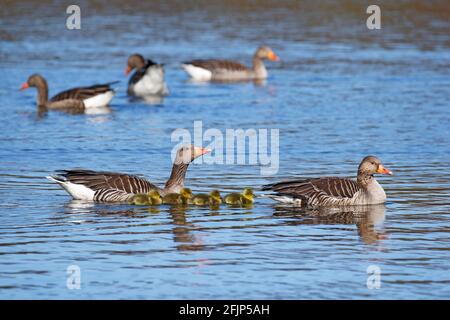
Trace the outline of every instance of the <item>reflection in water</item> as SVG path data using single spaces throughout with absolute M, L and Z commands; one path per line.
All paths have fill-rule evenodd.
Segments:
M 68 108 L 48 109 L 47 107 L 43 106 L 38 106 L 37 110 L 37 114 L 39 118 L 43 118 L 46 117 L 47 113 L 50 111 L 55 111 L 64 113 L 72 115 L 79 115 L 83 114 L 90 115 L 101 115 L 110 114 L 112 110 L 111 110 L 109 106 L 81 109 L 72 108 Z
M 388 237 L 381 227 L 385 219 L 385 214 L 386 208 L 384 204 L 379 205 L 361 206 L 337 207 L 329 207 L 310 209 L 288 206 L 278 204 L 274 206 L 275 211 L 273 215 L 277 217 L 288 217 L 297 218 L 293 224 L 322 224 L 326 225 L 333 224 L 353 224 L 357 226 L 358 234 L 363 242 L 367 244 L 374 244 L 383 239 Z M 189 211 L 195 212 L 195 207 L 183 206 L 151 206 L 135 207 L 125 210 L 122 209 L 118 210 L 107 208 L 96 208 L 96 203 L 79 200 L 71 200 L 66 206 L 72 214 L 89 212 L 104 215 L 132 215 L 141 214 L 144 212 L 154 215 L 162 212 L 166 212 L 170 215 L 172 222 L 172 231 L 174 238 L 174 242 L 179 243 L 176 248 L 181 251 L 193 251 L 204 250 L 205 246 L 200 236 L 191 233 L 197 227 L 186 219 Z M 220 215 L 220 206 L 208 208 L 208 216 L 216 216 Z M 247 210 L 242 214 L 248 214 L 250 218 L 242 218 L 242 220 L 253 220 L 252 211 L 253 205 L 249 205 L 242 208 Z M 226 206 L 230 209 L 239 209 L 242 207 Z
M 71 199 L 66 205 L 67 208 L 71 209 L 72 213 L 86 212 L 86 209 L 90 209 L 95 207 L 95 203 L 90 201 L 79 200 Z
M 171 206 L 168 211 L 172 219 L 173 225 L 172 231 L 174 236 L 174 241 L 181 244 L 177 245 L 177 249 L 181 251 L 188 251 L 203 250 L 204 248 L 203 242 L 200 238 L 195 235 L 191 234 L 190 231 L 194 226 L 193 224 L 188 222 L 186 218 L 186 211 L 187 207 L 181 206 Z
M 90 213 L 105 215 L 117 215 L 122 214 L 129 215 L 140 214 L 144 213 L 157 214 L 161 213 L 161 209 L 160 206 L 129 206 L 132 208 L 128 208 L 128 204 L 122 203 L 98 203 L 90 201 L 80 200 L 71 199 L 65 206 L 71 210 L 65 213 L 71 214 Z M 122 208 L 127 207 L 127 210 Z M 119 210 L 116 209 L 119 208 Z
M 290 206 L 285 206 L 276 204 L 274 216 L 290 216 L 301 219 L 296 220 L 295 224 L 356 224 L 359 236 L 364 243 L 369 244 L 373 244 L 382 239 L 386 239 L 388 235 L 383 231 L 378 229 L 384 221 L 386 208 L 384 204 L 364 206 L 334 207 L 326 207 L 314 209 L 308 209 Z
M 166 97 L 159 95 L 146 95 L 148 96 L 136 97 L 129 97 L 129 101 L 132 102 L 144 102 L 147 104 L 152 105 L 156 105 L 161 104 L 164 102 L 164 98 Z
M 160 207 L 158 206 L 150 206 L 148 207 L 147 208 L 147 212 L 154 215 L 155 214 L 160 214 L 161 212 Z
M 172 221 L 172 230 L 174 242 L 178 244 L 176 248 L 181 251 L 192 251 L 203 250 L 205 247 L 200 236 L 192 234 L 191 232 L 196 226 L 188 221 L 186 215 L 190 207 L 181 205 L 179 206 L 128 206 L 125 204 L 102 204 L 80 200 L 72 200 L 67 203 L 65 207 L 71 210 L 64 212 L 70 214 L 82 214 L 115 215 L 129 215 L 135 217 L 148 217 L 148 215 L 141 215 L 144 213 L 148 213 L 152 215 L 164 213 L 168 213 Z M 211 215 L 218 215 L 219 206 L 216 208 L 211 208 Z M 125 205 L 127 209 L 123 209 Z M 89 222 L 84 220 L 82 222 Z
M 268 83 L 266 79 L 241 79 L 231 80 L 227 79 L 219 80 L 201 80 L 190 78 L 187 81 L 187 83 L 203 85 L 206 85 L 211 83 L 216 84 L 235 84 L 252 83 L 256 86 L 264 86 Z
M 102 106 L 104 107 L 89 108 L 85 109 L 85 112 L 83 112 L 87 115 L 103 115 L 111 113 L 112 110 L 111 110 L 109 106 Z

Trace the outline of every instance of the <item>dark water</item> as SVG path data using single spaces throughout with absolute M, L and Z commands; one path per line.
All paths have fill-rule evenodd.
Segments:
M 367 2 L 286 2 L 283 6 L 264 1 L 240 5 L 236 0 L 224 5 L 207 2 L 153 3 L 107 1 L 95 3 L 79 2 L 82 13 L 82 30 L 65 30 L 65 7 L 55 1 L 27 2 L 1 1 L 0 28 L 1 106 L 0 163 L 0 298 L 119 298 L 194 299 L 261 298 L 280 299 L 341 298 L 450 298 L 450 200 L 449 90 L 450 82 L 450 9 L 447 2 L 382 2 L 382 30 L 370 31 L 365 26 Z M 194 164 L 188 169 L 187 184 L 196 192 L 217 188 L 226 192 L 297 176 L 340 175 L 353 177 L 361 157 L 375 153 L 396 175 L 379 179 L 388 196 L 387 205 L 328 213 L 279 208 L 269 199 L 258 198 L 252 209 L 223 208 L 219 210 L 133 207 L 126 205 L 91 204 L 74 201 L 62 190 L 44 178 L 57 169 L 77 167 L 142 174 L 162 185 L 171 168 L 172 131 L 182 127 L 192 131 L 194 120 L 202 120 L 204 128 L 280 129 L 280 167 L 276 176 L 262 176 L 258 165 Z M 94 114 L 74 116 L 58 112 L 37 116 L 34 90 L 17 91 L 21 84 L 34 71 L 43 74 L 49 82 L 51 95 L 73 86 L 119 79 L 118 92 L 109 109 Z M 191 58 L 226 57 L 248 63 L 256 46 L 268 43 L 283 61 L 267 64 L 270 77 L 265 84 L 200 84 L 190 83 L 178 63 Z M 122 74 L 128 54 L 139 52 L 166 65 L 166 77 L 171 94 L 160 103 L 130 102 L 126 96 L 126 80 Z M 78 265 L 81 271 L 81 290 L 67 289 L 67 266 Z M 381 289 L 367 289 L 367 267 L 376 266 L 381 272 Z

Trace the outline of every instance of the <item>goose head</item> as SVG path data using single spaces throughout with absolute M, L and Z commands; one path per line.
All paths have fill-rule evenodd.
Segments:
M 266 46 L 262 46 L 258 48 L 255 54 L 255 56 L 259 58 L 260 59 L 267 59 L 273 61 L 279 61 L 280 59 L 274 52 L 270 47 Z
M 253 190 L 250 188 L 245 188 L 243 191 L 243 195 L 246 199 L 251 200 L 253 200 L 254 196 Z
M 175 164 L 188 164 L 192 162 L 195 159 L 201 156 L 210 152 L 211 152 L 211 150 L 207 148 L 200 147 L 192 145 L 186 145 L 179 148 L 175 159 Z
M 145 60 L 143 56 L 139 54 L 134 54 L 129 56 L 126 69 L 125 70 L 125 75 L 127 75 L 134 69 L 140 69 L 144 67 L 145 67 Z
M 212 190 L 210 193 L 210 197 L 215 201 L 220 202 L 222 201 L 220 193 L 218 190 Z
M 33 87 L 46 87 L 47 85 L 47 83 L 45 79 L 39 74 L 33 74 L 26 80 L 28 81 L 24 82 L 20 88 L 20 91 L 22 91 L 28 88 Z
M 361 162 L 358 169 L 358 175 L 371 176 L 375 174 L 382 174 L 393 175 L 392 171 L 391 171 L 384 167 L 380 159 L 374 156 L 366 156 Z
M 162 204 L 162 198 L 160 194 L 157 189 L 151 189 L 147 194 L 147 195 L 149 199 L 151 204 Z

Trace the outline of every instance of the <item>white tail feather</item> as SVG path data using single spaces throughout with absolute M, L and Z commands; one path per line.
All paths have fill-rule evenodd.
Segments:
M 103 107 L 109 104 L 109 103 L 113 98 L 115 95 L 115 91 L 111 90 L 104 93 L 96 95 L 90 98 L 83 100 L 84 104 L 86 108 L 94 108 Z
M 202 68 L 189 64 L 182 64 L 182 66 L 187 73 L 194 79 L 198 81 L 207 81 L 211 80 L 212 76 L 212 72 L 209 70 Z
M 79 200 L 86 200 L 90 201 L 94 200 L 94 197 L 95 191 L 83 185 L 77 184 L 72 183 L 67 181 L 59 180 L 57 178 L 50 176 L 45 177 L 51 181 L 52 181 L 57 183 L 65 189 L 74 199 Z

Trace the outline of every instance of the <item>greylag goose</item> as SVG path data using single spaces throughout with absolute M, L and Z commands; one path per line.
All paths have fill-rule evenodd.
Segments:
M 141 54 L 133 54 L 128 59 L 127 67 L 124 74 L 128 75 L 133 69 L 137 69 L 130 78 L 128 85 L 128 95 L 132 96 L 143 97 L 155 95 L 163 96 L 168 94 L 167 84 L 164 81 L 164 66 L 161 64 L 157 64 L 151 60 L 145 60 Z
M 281 182 L 263 186 L 262 190 L 269 190 L 276 193 L 268 196 L 277 201 L 296 205 L 316 207 L 327 206 L 340 206 L 363 205 L 380 204 L 386 202 L 386 195 L 383 189 L 373 176 L 375 174 L 385 174 L 392 175 L 392 172 L 384 167 L 380 160 L 374 156 L 367 156 L 361 162 L 359 166 L 356 181 L 350 179 L 337 177 L 328 177 L 304 179 Z
M 160 188 L 143 178 L 132 175 L 120 173 L 96 171 L 82 169 L 66 170 L 60 171 L 55 175 L 46 178 L 57 183 L 67 191 L 74 199 L 91 201 L 106 202 L 130 202 L 135 195 L 148 193 L 153 189 L 157 190 L 162 197 L 168 194 L 180 192 L 184 185 L 185 175 L 189 165 L 193 160 L 209 152 L 209 149 L 188 145 L 190 146 L 183 146 L 178 150 L 172 170 L 171 174 L 164 187 Z
M 257 80 L 267 78 L 268 74 L 263 61 L 264 59 L 268 59 L 272 61 L 279 61 L 279 57 L 274 53 L 272 49 L 266 46 L 262 46 L 258 48 L 253 57 L 253 65 L 251 69 L 237 62 L 226 60 L 216 60 L 212 59 L 204 60 L 193 60 L 182 64 L 182 66 L 187 73 L 195 80 L 200 81 L 207 81 L 211 80 L 222 81 Z
M 113 82 L 104 84 L 99 84 L 88 87 L 83 87 L 73 88 L 62 92 L 54 96 L 48 101 L 48 84 L 44 77 L 38 74 L 33 74 L 28 79 L 20 88 L 21 91 L 31 87 L 36 87 L 38 91 L 37 102 L 38 107 L 44 107 L 50 109 L 74 109 L 83 110 L 87 108 L 95 108 L 107 106 L 114 96 L 116 92 L 109 86 L 117 82 Z

